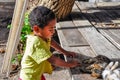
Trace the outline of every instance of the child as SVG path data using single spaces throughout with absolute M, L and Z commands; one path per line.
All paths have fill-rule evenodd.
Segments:
M 78 66 L 79 65 L 77 61 L 66 62 L 63 60 L 54 56 L 50 51 L 50 46 L 57 50 L 63 54 L 67 56 L 75 56 L 75 54 L 74 52 L 70 52 L 63 49 L 58 45 L 56 41 L 52 40 L 51 38 L 53 35 L 55 31 L 54 30 L 56 22 L 56 18 L 54 13 L 46 7 L 38 6 L 30 13 L 29 17 L 31 26 L 33 30 L 33 35 L 28 35 L 26 45 L 26 49 L 24 55 L 22 59 L 21 66 L 20 76 L 20 80 L 45 80 L 43 73 L 52 73 L 52 68 L 51 64 L 62 67 L 66 67 L 66 68 Z

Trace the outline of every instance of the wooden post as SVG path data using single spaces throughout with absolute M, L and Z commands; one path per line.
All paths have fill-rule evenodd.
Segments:
M 3 64 L 1 69 L 1 73 L 5 75 L 5 77 L 8 77 L 9 79 L 9 75 L 11 67 L 11 62 L 12 54 L 13 56 L 16 51 L 17 47 L 17 45 L 18 45 L 21 32 L 21 31 L 23 24 L 24 16 L 28 2 L 30 0 L 16 0 L 16 2 L 13 16 L 12 21 L 12 25 L 11 23 L 12 27 L 10 30 L 9 37 L 8 38 L 8 42 L 6 48 L 6 52 L 4 56 Z

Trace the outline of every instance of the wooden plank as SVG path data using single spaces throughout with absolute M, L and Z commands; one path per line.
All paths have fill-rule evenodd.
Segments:
M 65 50 L 72 51 L 76 53 L 77 53 L 77 57 L 76 58 L 72 58 L 79 61 L 80 61 L 84 59 L 87 59 L 91 57 L 94 57 L 98 54 L 95 54 L 93 50 L 92 50 L 90 46 L 82 46 L 74 47 L 62 46 Z M 69 61 L 69 58 L 71 61 L 71 58 L 64 56 L 66 57 L 66 61 Z M 72 75 L 74 75 L 73 73 Z
M 62 68 L 58 69 L 60 68 L 56 69 L 51 73 L 53 74 L 44 74 L 44 75 L 46 79 L 47 80 L 72 80 L 71 76 L 68 69 L 60 69 Z
M 62 33 L 63 37 L 64 35 L 66 42 L 67 40 L 68 46 L 72 47 L 73 46 L 85 46 L 89 45 L 82 35 L 81 34 L 77 29 L 78 28 L 75 28 L 71 29 L 71 27 L 74 27 L 74 23 L 73 25 L 72 21 L 66 22 L 68 21 L 64 22 L 59 22 L 60 26 L 62 29 L 58 29 L 62 31 Z M 66 27 L 68 29 L 63 29 L 63 27 Z M 60 36 L 61 34 L 57 34 Z M 70 27 L 70 30 L 69 28 Z M 62 37 L 61 36 L 61 38 L 62 38 Z
M 87 59 L 91 57 L 94 57 L 98 54 L 95 54 L 93 50 L 92 50 L 90 46 L 83 46 L 73 47 L 69 47 L 65 46 L 65 48 L 63 45 L 63 48 L 70 51 L 75 51 L 73 52 L 77 53 L 77 58 L 73 58 L 79 60 L 80 61 L 87 58 Z M 69 59 L 68 57 L 67 59 Z
M 109 28 L 120 28 L 120 17 L 118 16 L 120 16 L 118 12 L 120 11 L 118 10 L 102 10 L 107 17 L 111 22 L 110 24 L 104 24 L 101 26 L 108 26 L 106 25 L 112 26 Z
M 81 18 L 81 19 L 78 20 L 82 23 L 84 23 L 76 28 L 79 28 L 90 27 L 91 24 L 88 24 L 89 22 L 88 20 L 85 20 Z M 76 22 L 79 16 L 83 15 L 83 13 L 77 12 L 71 12 L 70 16 L 71 15 L 72 15 L 75 21 L 76 19 Z M 76 26 L 75 25 L 75 27 L 76 27 Z M 87 23 L 87 24 L 86 24 L 86 23 Z
M 86 5 L 83 4 L 85 3 L 81 2 L 78 2 L 76 1 L 75 3 L 78 7 L 79 9 L 83 14 L 89 21 L 89 22 L 97 28 L 101 27 L 101 23 L 103 23 L 92 13 L 99 13 L 101 11 L 99 10 L 98 10 L 96 5 L 94 4 L 90 5 L 88 2 L 86 7 Z M 82 8 L 86 9 L 86 11 L 84 10 L 82 10 Z M 84 5 L 84 6 L 81 6 L 81 4 Z M 88 6 L 89 9 L 87 9 L 87 6 Z M 76 10 L 76 9 L 75 8 L 75 10 Z M 78 10 L 78 12 L 79 12 L 79 11 Z
M 118 53 L 120 53 L 120 50 L 119 50 L 113 45 L 103 36 L 93 27 L 89 27 L 85 28 L 78 28 L 79 31 L 83 34 L 85 38 L 88 42 L 95 53 L 98 54 L 104 55 L 112 59 L 117 58 L 119 58 L 120 56 Z M 76 26 L 80 26 L 82 23 L 77 22 L 76 24 L 76 21 L 73 20 L 73 22 L 75 25 Z M 79 8 L 75 7 L 73 9 L 77 10 Z M 85 19 L 84 15 L 83 18 Z
M 103 30 L 99 29 L 100 32 L 108 39 L 119 49 L 120 49 L 120 33 L 119 35 L 120 31 L 120 30 L 116 29 L 108 30 Z
M 108 3 L 114 2 L 115 3 L 120 1 L 120 0 L 89 0 L 89 2 L 98 3 L 105 3 L 110 2 Z
M 81 8 L 79 9 L 83 11 L 84 9 L 86 12 L 87 8 L 85 7 L 83 6 L 85 6 L 84 3 L 85 2 L 80 2 L 80 4 L 81 5 L 77 5 Z M 78 3 L 79 4 L 79 2 L 77 1 L 75 1 L 76 5 Z M 73 8 L 72 10 L 74 10 Z
M 86 6 L 81 7 L 81 6 L 80 5 L 85 3 L 78 2 L 76 1 L 75 3 L 81 11 L 85 17 L 89 20 L 89 22 L 97 28 L 101 28 L 102 27 L 101 24 L 102 22 L 93 14 L 95 13 L 99 13 L 101 11 L 99 10 L 98 10 L 96 5 L 92 4 L 94 5 L 90 5 L 88 3 L 87 7 L 89 5 L 89 9 L 90 7 L 94 7 L 90 9 L 85 11 L 81 10 L 81 9 L 81 8 L 85 7 L 83 8 L 86 8 Z M 79 12 L 79 11 L 78 10 L 78 12 Z
M 93 52 L 88 44 L 88 46 L 80 46 L 76 47 L 72 48 L 74 47 L 69 47 L 66 39 L 64 35 L 63 34 L 62 30 L 57 30 L 59 39 L 62 47 L 68 49 L 69 50 L 76 51 L 79 55 L 79 53 L 85 55 L 85 56 L 89 56 L 93 57 L 97 54 L 93 53 Z M 59 23 L 57 23 L 56 26 L 59 27 L 60 27 Z M 65 45 L 66 44 L 68 45 Z
M 82 74 L 79 74 L 73 75 L 73 80 L 103 80 L 101 79 L 97 79 L 93 77 L 90 76 L 92 75 L 86 74 L 80 73 Z
M 90 13 L 92 12 L 92 13 L 95 13 L 95 11 L 97 12 L 96 10 L 88 10 L 85 16 L 87 16 L 87 18 L 90 20 L 90 23 L 92 21 L 92 23 L 94 26 L 96 26 L 96 27 L 101 27 L 104 26 L 104 29 L 107 26 L 111 27 L 111 28 L 118 28 L 119 26 L 118 26 L 119 20 L 115 20 L 114 21 L 112 19 L 118 18 L 117 19 L 120 17 L 116 16 L 117 13 L 116 14 L 111 14 L 111 13 L 107 12 L 108 10 L 102 10 L 104 12 L 105 15 L 104 15 L 104 18 L 105 16 L 109 16 L 109 20 L 111 20 L 112 21 L 112 24 L 110 23 L 110 24 L 105 24 L 106 23 L 98 24 L 99 23 L 99 20 L 97 19 L 98 18 L 93 15 L 93 14 L 87 14 L 89 12 Z M 119 41 L 118 41 L 119 39 L 117 37 L 115 38 L 115 36 L 112 37 L 112 38 L 109 38 L 111 42 L 112 41 L 114 45 L 116 45 L 119 48 L 119 44 L 118 45 Z M 107 33 L 104 32 L 104 30 L 101 30 L 101 32 L 102 32 L 107 35 Z M 99 19 L 101 19 L 101 22 L 103 21 L 103 19 L 101 19 L 101 17 L 99 17 Z M 108 20 L 108 19 L 104 19 L 105 21 Z M 78 4 L 79 5 L 79 4 Z M 115 11 L 115 10 L 114 10 Z M 116 10 L 117 11 L 117 10 Z M 113 12 L 113 11 L 112 11 Z M 115 12 L 114 12 L 115 13 Z M 117 24 L 117 25 L 116 24 Z M 109 35 L 109 34 L 108 34 Z M 113 39 L 114 38 L 114 39 Z
M 119 38 L 115 36 L 115 35 L 119 34 L 117 33 L 116 32 L 114 36 L 110 31 L 102 29 L 97 29 L 101 31 L 100 32 L 112 42 L 115 46 L 119 48 Z M 113 24 L 108 24 L 107 25 L 111 25 L 112 28 L 119 28 L 118 23 L 119 25 L 119 20 L 114 20 L 119 18 L 115 15 L 118 15 L 114 13 L 116 12 L 113 12 L 117 10 L 112 11 L 114 10 L 104 10 L 104 15 L 105 13 L 107 17 L 108 15 L 111 20 Z M 107 26 L 105 25 L 107 24 L 102 24 L 105 26 Z M 115 30 L 110 30 L 113 31 Z M 103 10 L 102 9 L 102 11 L 103 11 Z M 90 14 L 90 16 L 91 16 L 91 15 Z M 94 25 L 95 25 L 95 24 L 94 23 Z M 96 24 L 96 26 L 97 26 L 97 25 Z M 117 30 L 116 29 L 116 31 L 117 31 Z
M 75 47 L 75 50 L 73 47 L 69 47 L 68 44 L 68 43 L 62 31 L 63 30 L 57 30 L 59 39 L 62 47 L 66 49 L 67 50 L 71 50 L 77 52 L 79 54 L 80 53 L 85 55 L 88 56 L 93 56 L 93 58 L 95 54 L 91 52 L 93 51 L 92 50 L 91 51 L 89 46 L 81 46 L 82 48 L 83 49 Z M 60 24 L 58 23 L 55 25 L 58 27 L 60 27 Z M 80 46 L 79 45 L 79 47 L 80 47 Z M 86 54 L 84 54 L 84 53 L 85 53 Z
M 118 31 L 120 30 L 116 29 L 106 29 L 108 30 L 104 29 L 106 30 L 102 29 L 98 29 L 103 35 L 113 43 L 116 47 L 120 49 L 120 42 L 119 41 L 120 39 L 118 35 L 120 33 Z M 117 10 L 102 10 L 106 13 L 104 14 L 108 14 L 105 16 L 109 16 L 109 17 L 111 20 L 113 24 L 111 24 L 111 27 L 114 28 L 120 28 L 119 23 L 120 25 L 120 22 L 119 17 L 117 12 L 120 12 Z M 115 12 L 116 12 L 116 13 L 115 14 Z M 113 34 L 113 32 L 114 32 L 114 33 Z
M 59 29 L 73 29 L 78 27 L 75 27 L 71 21 L 60 21 L 59 24 L 61 25 L 60 28 L 56 28 Z
M 83 46 L 81 47 L 77 47 L 77 49 L 78 49 L 80 54 L 84 55 L 84 56 L 80 56 L 81 60 L 83 58 L 81 57 L 85 58 L 87 57 L 83 57 L 86 56 L 90 57 L 94 57 L 98 54 L 95 54 L 92 50 L 90 46 L 84 46 L 86 47 Z
M 67 40 L 66 39 L 63 33 L 62 34 L 62 30 L 59 30 L 57 29 L 58 36 L 62 47 L 68 46 Z M 60 28 L 61 27 L 59 23 L 56 23 L 56 28 Z
M 76 0 L 71 13 L 72 20 L 73 18 L 76 23 L 78 22 L 79 23 L 83 23 L 79 26 L 85 26 L 80 28 L 88 27 L 91 27 L 91 23 L 86 19 L 82 18 L 84 16 L 83 12 L 82 14 L 78 8 L 75 7 L 77 7 L 76 4 L 80 4 L 77 2 Z M 81 5 L 77 5 L 79 6 Z M 79 20 L 78 18 L 79 16 Z M 75 8 L 75 9 L 74 10 L 74 8 Z
M 112 18 L 110 17 L 108 12 L 104 10 L 101 11 L 103 12 L 99 14 L 95 14 L 96 16 L 97 17 L 98 17 L 101 22 L 101 27 L 104 28 L 120 28 L 119 24 L 118 22 L 117 24 L 118 20 L 117 21 L 115 20 L 111 20 L 115 17 Z M 112 16 L 112 13 L 111 14 Z M 101 14 L 102 14 L 102 15 L 101 16 Z
M 120 29 L 110 29 L 109 31 L 117 37 L 120 37 L 120 33 L 119 35 L 120 32 Z
M 117 28 L 120 28 L 120 16 L 119 12 L 120 12 L 119 10 L 107 10 L 107 14 L 111 17 L 112 21 L 115 25 L 113 25 Z
M 69 50 L 69 51 L 73 51 L 76 52 L 78 54 L 78 57 L 77 58 L 74 58 L 76 60 L 80 61 L 84 59 L 90 58 L 90 57 L 95 57 L 96 55 L 92 50 L 90 46 L 81 46 L 81 47 L 64 47 L 64 49 Z M 87 74 L 87 73 L 83 73 L 79 70 L 79 67 L 72 68 L 70 69 L 70 73 L 72 77 L 72 80 L 85 80 L 86 79 L 86 80 L 99 80 L 99 79 L 96 79 L 90 76 L 90 74 Z M 69 58 L 66 58 L 67 61 L 69 61 Z M 84 75 L 86 75 L 84 76 Z M 85 77 L 85 76 L 87 76 Z M 77 79 L 76 79 L 77 78 Z M 88 78 L 89 78 L 89 79 Z
M 81 47 L 65 47 L 63 46 L 63 48 L 70 51 L 73 51 L 76 52 L 78 54 L 78 57 L 77 58 L 74 58 L 75 60 L 81 61 L 82 59 L 85 59 L 85 58 L 95 57 L 97 55 L 92 50 L 90 46 L 81 46 Z M 96 80 L 96 79 L 90 76 L 90 74 L 82 73 L 78 70 L 78 67 L 75 67 L 75 68 L 69 69 L 70 74 L 72 78 L 72 80 L 76 80 L 76 75 L 81 77 L 77 77 L 77 80 L 85 80 L 86 79 L 85 76 L 82 75 L 86 75 L 87 78 L 89 78 L 90 80 Z M 66 57 L 66 61 L 69 61 L 69 58 Z M 97 80 L 98 80 L 98 79 Z
M 99 29 L 100 32 L 108 39 L 118 48 L 120 49 L 120 37 L 119 33 L 120 33 L 119 29 L 115 29 L 116 28 L 120 28 L 120 22 L 118 14 L 119 16 L 118 12 L 120 11 L 116 10 L 104 10 L 105 14 L 107 14 L 107 17 L 108 15 L 110 19 L 111 17 L 111 21 L 114 23 L 112 25 L 114 29 L 107 29 L 108 30 L 104 29 L 106 30 L 102 29 Z
M 62 47 L 67 50 L 76 52 L 78 55 L 77 59 L 79 60 L 90 57 L 95 57 L 96 54 L 93 52 L 90 46 L 86 46 L 76 47 L 69 47 L 63 44 L 68 44 L 61 30 L 57 30 L 58 34 L 58 35 L 61 34 L 63 35 L 61 36 L 60 37 L 59 35 L 60 42 Z M 75 73 L 70 71 L 75 71 L 77 67 L 71 70 L 70 68 L 69 71 L 72 78 L 72 80 L 75 80 L 75 77 L 73 77 L 77 74 L 73 74 L 71 73 Z M 76 75 L 81 76 L 79 79 L 81 80 L 82 77 L 82 79 L 83 80 L 84 80 L 84 77 L 82 75 L 84 74 L 81 74 L 78 70 L 77 72 L 78 74 Z M 93 79 L 89 74 L 86 74 L 86 77 L 89 77 Z M 57 23 L 56 26 L 59 27 L 60 27 L 59 23 Z M 65 56 L 66 61 L 70 60 Z
M 103 10 L 99 10 L 99 12 L 94 12 L 93 15 L 94 15 L 98 18 L 99 18 L 100 21 L 104 24 L 111 24 L 112 23 L 111 20 L 106 14 Z
M 119 24 L 120 22 L 120 16 L 118 12 L 120 12 L 119 10 L 105 10 L 105 11 L 108 15 L 109 17 L 110 15 L 110 19 L 111 18 L 113 23 Z
M 96 9 L 97 8 L 107 10 L 105 9 L 111 10 L 111 9 L 115 10 L 119 10 L 120 6 L 120 2 L 102 2 L 94 3 L 88 2 L 76 1 L 78 4 L 77 3 L 77 7 L 79 3 L 80 5 L 79 6 L 80 10 L 87 10 Z
M 80 46 L 88 46 L 89 44 L 87 42 L 81 34 L 77 29 L 63 29 L 62 31 L 68 43 L 68 44 L 70 47 L 75 46 L 73 47 L 77 46 L 75 47 Z
M 75 60 L 81 61 L 82 59 L 89 58 L 89 57 L 95 57 L 96 56 L 90 47 L 90 46 L 81 46 L 81 47 L 64 47 L 64 49 L 69 50 L 69 51 L 73 51 L 76 52 L 78 54 L 78 57 L 77 58 L 74 58 Z M 69 69 L 69 71 L 72 78 L 72 80 L 85 80 L 85 79 L 87 80 L 85 77 L 85 76 L 82 75 L 86 75 L 87 78 L 89 78 L 89 80 L 96 80 L 96 79 L 90 76 L 90 74 L 82 73 L 78 70 L 78 67 L 72 68 L 72 69 Z M 66 58 L 66 61 L 69 61 L 69 58 Z M 77 77 L 77 79 L 76 79 L 76 75 L 81 77 Z M 98 80 L 98 79 L 97 80 Z
M 101 27 L 101 23 L 103 23 L 93 13 L 99 13 L 101 11 L 97 9 L 97 7 L 95 3 L 89 3 L 89 2 L 79 2 L 77 1 L 75 3 L 78 7 L 80 11 L 83 13 L 82 15 L 84 15 L 87 18 L 91 24 L 94 25 L 97 28 Z M 86 9 L 86 11 L 84 10 L 83 9 Z M 84 5 L 84 6 L 81 6 L 81 5 Z M 82 9 L 82 8 L 84 8 Z
M 117 7 L 115 8 L 119 7 L 120 9 L 120 2 L 101 2 L 99 3 L 100 2 L 96 3 L 97 7 L 100 7 L 98 8 L 102 7 L 106 7 L 110 9 L 112 7 L 114 8 Z
M 82 12 L 84 12 L 88 10 L 95 9 L 97 8 L 95 7 L 97 7 L 95 3 L 85 2 L 80 2 L 82 1 L 79 2 L 77 1 L 75 2 Z
M 120 17 L 120 13 L 118 9 L 118 12 L 116 9 L 115 11 Z
M 93 4 L 92 5 L 88 4 L 87 3 L 87 7 L 86 5 L 84 6 L 82 6 L 82 9 L 84 7 L 84 9 L 90 8 L 89 9 L 85 11 L 81 10 L 81 6 L 80 7 L 81 3 L 82 2 L 77 3 L 79 2 L 76 3 L 79 8 L 84 14 L 87 19 L 97 28 L 119 28 L 119 24 L 118 23 L 114 23 L 115 21 L 113 23 L 113 21 L 111 17 L 107 14 L 105 10 L 100 10 L 102 9 L 97 8 L 97 6 Z M 116 21 L 116 22 L 120 21 L 118 20 Z M 84 4 L 83 2 L 82 4 Z
M 79 31 L 83 33 L 89 43 L 94 51 L 98 54 L 104 55 L 112 59 L 113 58 L 119 58 L 120 57 L 119 52 L 120 54 L 120 50 L 119 50 L 113 45 L 105 38 L 99 33 L 97 31 L 95 28 L 87 28 L 85 29 L 79 29 Z M 93 38 L 94 37 L 96 38 Z
M 87 13 L 89 16 L 88 19 L 90 16 L 94 16 L 94 21 L 97 21 L 95 23 L 97 24 L 95 26 L 98 28 L 114 28 L 113 24 L 114 24 L 111 19 L 112 18 L 108 17 L 108 15 L 102 10 L 100 10 L 96 8 L 96 10 L 91 10 L 87 11 L 86 15 Z M 91 15 L 89 15 L 89 14 L 90 14 Z M 90 21 L 91 21 L 91 20 L 90 19 Z

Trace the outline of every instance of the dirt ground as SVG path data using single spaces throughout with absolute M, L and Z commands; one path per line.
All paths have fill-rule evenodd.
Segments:
M 9 30 L 7 27 L 7 25 L 11 23 L 12 19 L 13 12 L 14 8 L 14 4 L 16 3 L 4 3 L 0 2 L 0 71 L 1 69 L 3 60 L 5 52 L 5 50 L 6 46 L 9 33 L 10 28 Z M 1 76 L 0 79 L 1 80 Z
M 7 28 L 7 25 L 11 23 L 12 19 L 13 12 L 14 8 L 14 4 L 16 3 L 4 3 L 0 2 L 0 70 L 1 68 L 3 59 L 5 50 L 8 37 L 9 33 L 9 30 L 11 30 Z

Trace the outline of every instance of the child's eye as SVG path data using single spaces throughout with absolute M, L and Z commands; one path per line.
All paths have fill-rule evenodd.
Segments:
M 51 27 L 50 31 L 54 31 L 56 29 L 52 28 Z
M 50 30 L 48 31 L 53 32 L 55 30 Z
M 48 30 L 51 32 L 52 32 L 52 30 Z

